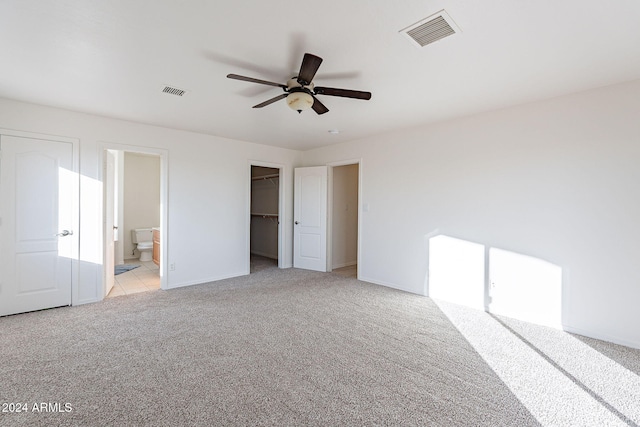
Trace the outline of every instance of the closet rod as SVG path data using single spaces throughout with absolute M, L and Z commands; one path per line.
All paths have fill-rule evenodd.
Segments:
M 260 213 L 251 213 L 251 216 L 257 216 L 265 218 L 269 218 L 269 217 L 273 218 L 277 218 L 279 216 L 278 214 Z
M 267 175 L 257 176 L 250 178 L 253 180 L 251 181 L 258 180 L 264 180 L 268 179 L 279 178 L 279 174 L 271 174 Z

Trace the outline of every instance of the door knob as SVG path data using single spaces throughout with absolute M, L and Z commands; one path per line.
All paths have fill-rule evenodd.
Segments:
M 60 233 L 57 233 L 56 236 L 60 236 L 62 237 L 70 235 L 73 235 L 73 232 L 68 230 L 64 230 Z
M 300 223 L 297 221 L 296 221 L 293 223 L 297 225 Z

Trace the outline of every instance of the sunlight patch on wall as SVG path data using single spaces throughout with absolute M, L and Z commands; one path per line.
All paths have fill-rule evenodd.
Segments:
M 442 235 L 429 238 L 429 266 L 428 293 L 431 298 L 439 299 L 479 309 L 484 309 L 485 304 L 485 250 L 483 245 Z
M 537 258 L 495 248 L 489 249 L 490 283 L 489 293 L 491 297 L 490 312 L 538 324 L 561 329 L 562 269 L 558 266 Z
M 98 265 L 103 265 L 103 260 L 102 246 L 103 236 L 102 238 L 103 226 L 102 221 L 103 215 L 102 211 L 103 201 L 103 183 L 97 180 L 83 175 L 80 178 L 80 183 L 82 203 L 82 216 L 81 220 L 83 232 L 81 236 L 81 243 L 80 260 L 86 262 Z
M 562 329 L 562 268 L 549 262 L 533 257 L 497 248 L 488 248 L 481 244 L 443 235 L 429 238 L 429 252 L 428 295 L 432 298 L 450 302 L 534 323 Z

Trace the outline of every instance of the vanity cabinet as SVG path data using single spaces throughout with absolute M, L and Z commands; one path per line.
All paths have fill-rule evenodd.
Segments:
M 160 232 L 159 230 L 154 228 L 153 231 L 153 246 L 152 259 L 155 264 L 159 266 L 160 262 Z

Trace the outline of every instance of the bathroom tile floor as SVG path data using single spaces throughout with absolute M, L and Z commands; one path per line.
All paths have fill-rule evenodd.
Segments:
M 115 276 L 115 283 L 107 298 L 160 289 L 160 284 L 159 267 L 151 261 L 145 262 L 141 262 L 138 260 L 125 260 L 126 264 L 140 265 L 140 267 Z

